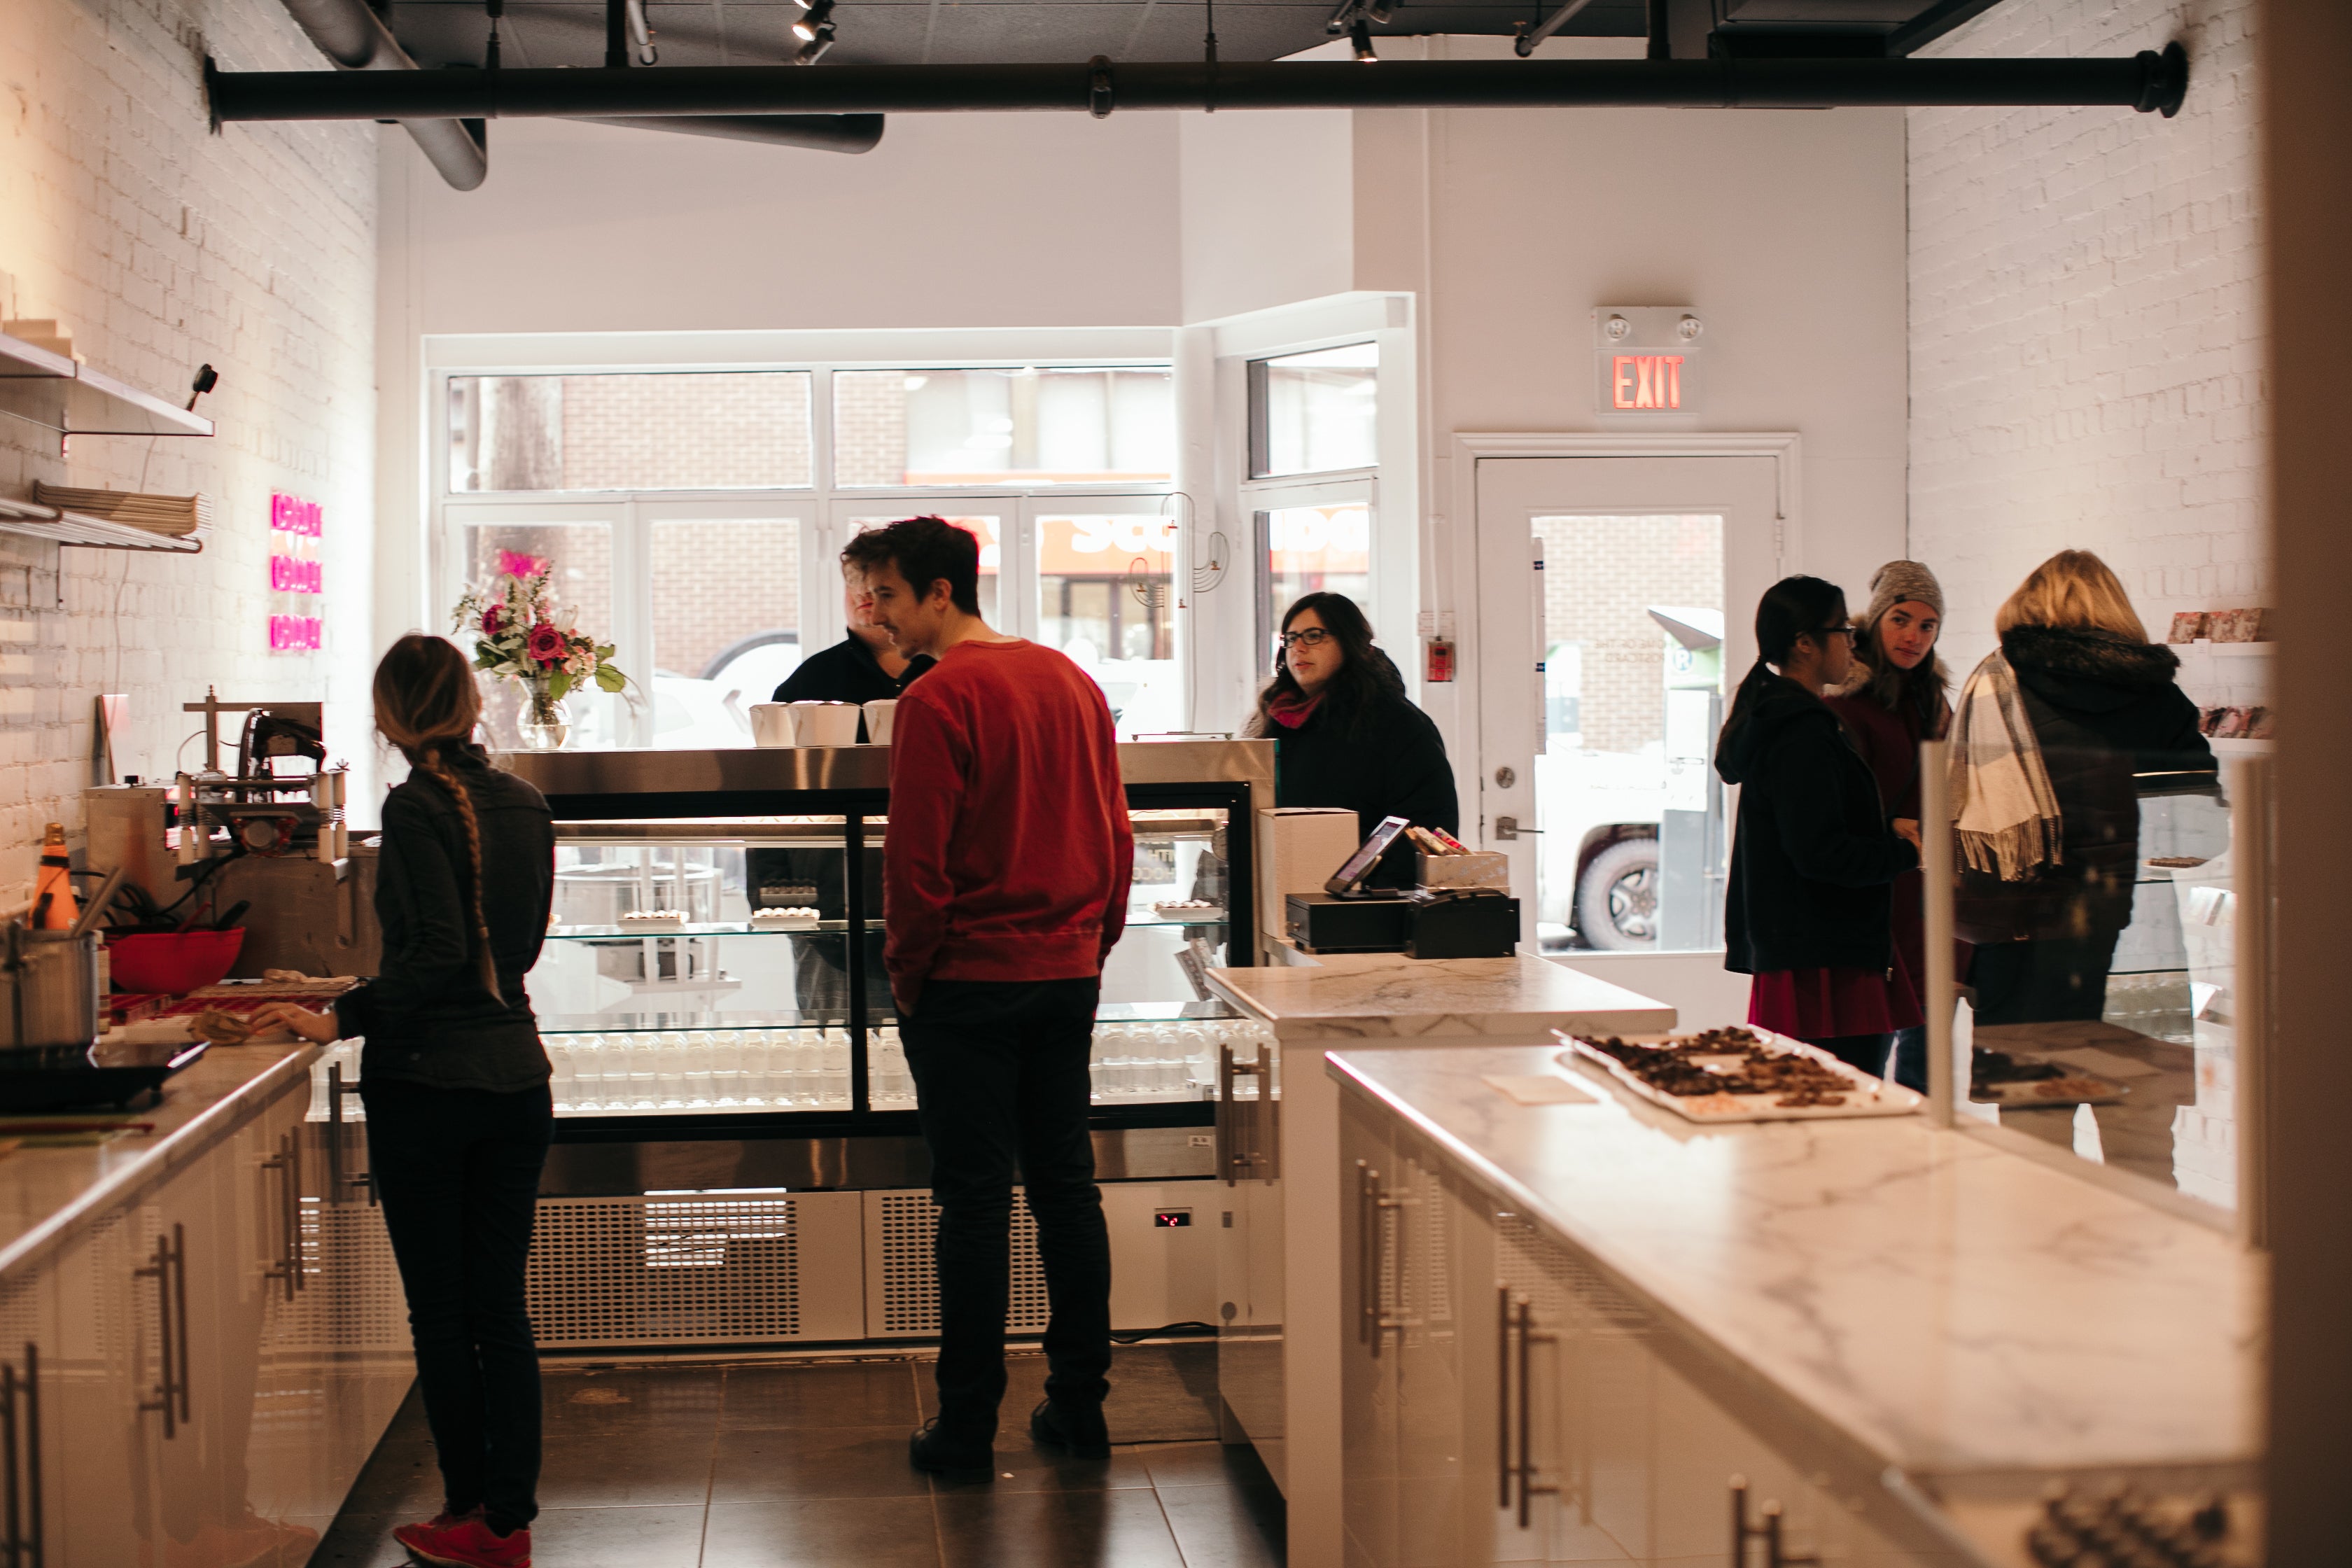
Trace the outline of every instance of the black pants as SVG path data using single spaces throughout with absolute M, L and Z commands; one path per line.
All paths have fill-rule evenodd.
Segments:
M 525 1298 L 525 1272 L 540 1177 L 551 1135 L 551 1099 L 547 1087 L 510 1093 L 444 1089 L 369 1076 L 362 1079 L 371 1167 L 405 1294 L 421 1390 L 451 1513 L 484 1507 L 489 1526 L 504 1534 L 534 1519 L 541 1437 L 541 1375 Z
M 2062 938 L 1980 945 L 1975 948 L 1969 977 L 1976 991 L 1975 1023 L 1980 1026 L 2060 1021 L 2095 1021 L 2103 1017 L 2107 981 L 2120 931 L 2099 931 L 2080 939 Z
M 933 1200 L 940 1211 L 936 1252 L 940 1298 L 941 1345 L 937 1372 L 942 1432 L 976 1441 L 992 1437 L 1006 1379 L 1003 1353 L 1010 1284 L 1010 1225 L 1016 1169 L 1036 1226 L 1050 1308 L 1047 1394 L 1059 1403 L 1098 1405 L 1108 1390 L 1110 1260 L 1088 1132 L 1090 1040 L 1100 981 L 1093 977 L 1031 983 L 929 982 L 901 1032 L 933 1165 Z

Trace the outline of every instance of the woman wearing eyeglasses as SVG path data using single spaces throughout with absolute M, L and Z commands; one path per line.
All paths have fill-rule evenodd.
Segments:
M 1842 590 L 1816 577 L 1781 579 L 1762 595 L 1754 624 L 1760 657 L 1741 681 L 1717 745 L 1716 767 L 1725 782 L 1741 786 L 1726 894 L 1727 969 L 1752 975 L 1748 1022 L 1822 1047 L 1873 1074 L 1884 1072 L 1892 1032 L 1920 1023 L 1920 1012 L 1893 942 L 1891 889 L 1898 877 L 1919 865 L 1916 821 L 1887 818 L 1873 773 L 1821 694 L 1843 683 L 1852 668 L 1853 633 Z
M 1248 733 L 1276 740 L 1276 805 L 1341 807 L 1355 810 L 1365 837 L 1387 816 L 1401 816 L 1415 826 L 1459 832 L 1459 816 L 1454 779 L 1437 728 L 1408 698 L 1395 665 L 1374 646 L 1372 629 L 1356 603 L 1340 594 L 1319 592 L 1303 595 L 1285 613 L 1273 679 L 1260 694 Z M 1415 879 L 1413 848 L 1402 837 L 1366 880 L 1375 886 L 1406 886 Z

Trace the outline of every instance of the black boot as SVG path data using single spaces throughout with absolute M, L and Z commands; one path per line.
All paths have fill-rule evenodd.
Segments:
M 1033 1441 L 1041 1446 L 1064 1449 L 1075 1458 L 1093 1460 L 1109 1459 L 1111 1451 L 1100 1405 L 1078 1405 L 1057 1404 L 1049 1398 L 1042 1401 L 1033 1413 L 1029 1427 Z
M 960 1437 L 942 1429 L 939 1417 L 933 1416 L 910 1436 L 909 1459 L 913 1468 L 954 1482 L 987 1482 L 995 1477 L 991 1441 Z

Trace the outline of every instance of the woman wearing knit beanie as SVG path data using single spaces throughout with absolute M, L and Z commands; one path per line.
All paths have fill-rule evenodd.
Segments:
M 1944 614 L 1944 596 L 1935 574 L 1923 563 L 1901 559 L 1885 564 L 1873 576 L 1870 604 L 1857 624 L 1853 670 L 1843 689 L 1824 698 L 1844 724 L 1874 775 L 1889 819 L 1916 819 L 1921 816 L 1917 751 L 1921 741 L 1943 736 L 1950 719 L 1948 673 L 1935 650 Z M 1895 880 L 1893 890 L 1893 934 L 1896 962 L 1891 984 L 1906 987 L 1925 1016 L 1924 879 L 1915 868 Z M 1895 1078 L 1922 1092 L 1927 1089 L 1924 1026 L 1898 1030 L 1895 1038 Z

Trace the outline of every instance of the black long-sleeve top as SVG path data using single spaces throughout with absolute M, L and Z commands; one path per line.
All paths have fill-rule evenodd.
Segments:
M 1323 703 L 1296 730 L 1276 723 L 1268 732 L 1276 742 L 1276 802 L 1278 806 L 1343 807 L 1358 813 L 1360 833 L 1367 837 L 1385 816 L 1403 816 L 1413 825 L 1459 834 L 1460 822 L 1454 782 L 1440 732 L 1427 715 L 1404 698 L 1379 699 L 1352 723 L 1333 715 Z M 1415 849 L 1401 837 L 1366 881 L 1375 886 L 1407 887 L 1417 879 Z
M 478 747 L 453 750 L 449 763 L 474 804 L 481 843 L 483 908 L 502 996 L 492 998 L 479 977 L 471 912 L 472 868 L 458 809 L 440 784 L 418 772 L 389 792 L 384 805 L 374 903 L 384 943 L 381 973 L 337 1001 L 338 1025 L 345 1037 L 365 1037 L 362 1075 L 447 1088 L 509 1091 L 534 1088 L 551 1077 L 523 979 L 537 961 L 549 923 L 553 885 L 553 837 L 550 808 L 532 784 L 491 766 Z

